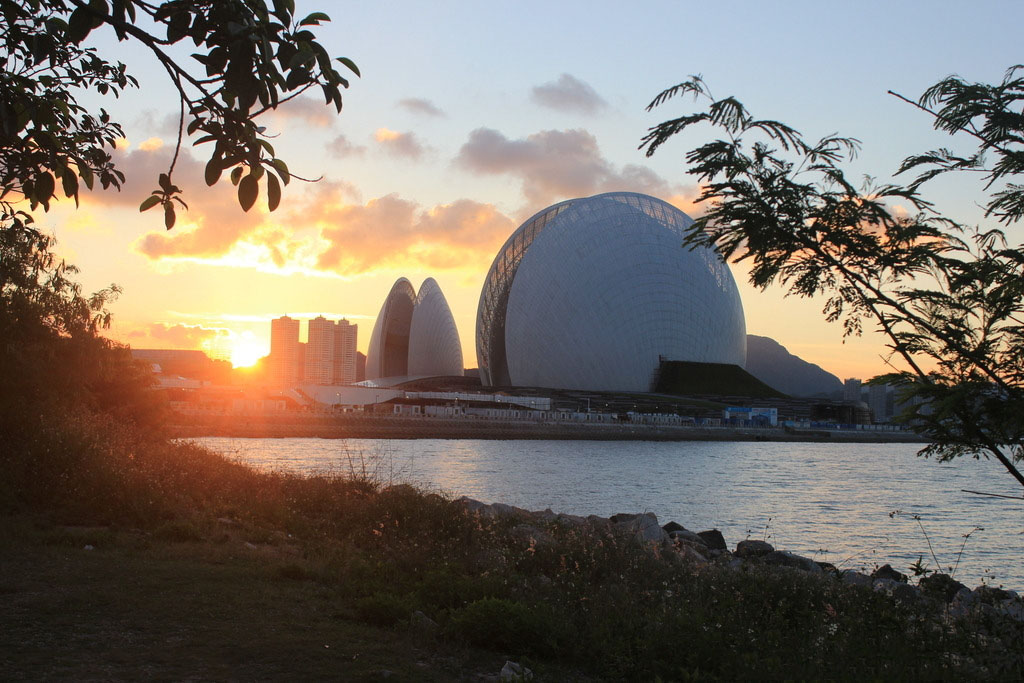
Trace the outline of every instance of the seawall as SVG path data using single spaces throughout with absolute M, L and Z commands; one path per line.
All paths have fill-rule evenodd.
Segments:
M 582 424 L 559 422 L 533 422 L 506 420 L 375 416 L 338 416 L 190 415 L 171 420 L 171 435 L 181 438 L 207 437 L 266 438 L 302 437 L 315 438 L 415 439 L 546 440 L 640 440 L 663 441 L 754 441 L 797 442 L 926 443 L 922 437 L 908 432 L 842 430 L 800 430 L 777 428 L 700 427 L 686 426 L 657 426 L 630 424 Z

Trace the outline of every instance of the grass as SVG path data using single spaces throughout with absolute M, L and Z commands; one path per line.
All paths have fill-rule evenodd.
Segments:
M 1023 628 L 991 614 L 954 620 L 938 602 L 900 603 L 882 593 L 844 585 L 833 577 L 749 565 L 743 570 L 681 561 L 675 551 L 647 546 L 602 524 L 580 525 L 551 520 L 477 516 L 450 498 L 403 485 L 388 486 L 361 475 L 308 477 L 261 472 L 192 445 L 147 438 L 99 418 L 78 418 L 28 431 L 0 455 L 0 467 L 12 474 L 0 482 L 0 588 L 6 607 L 0 611 L 0 629 L 5 635 L 0 667 L 2 678 L 375 678 L 388 671 L 402 679 L 455 680 L 497 674 L 506 658 L 524 663 L 545 679 L 927 678 L 1021 678 Z

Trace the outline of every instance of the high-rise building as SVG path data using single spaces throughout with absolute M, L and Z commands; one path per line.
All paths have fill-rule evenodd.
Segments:
M 303 378 L 305 382 L 324 385 L 335 384 L 348 384 L 356 382 L 356 351 L 358 326 L 344 319 L 334 322 L 320 316 L 309 321 L 305 354 Z
M 890 386 L 880 384 L 878 385 L 870 385 L 868 394 L 869 398 L 869 403 L 873 416 L 873 420 L 876 424 L 881 423 L 888 423 L 892 417 L 892 404 L 890 396 Z
M 854 378 L 845 379 L 843 395 L 844 401 L 853 402 L 857 402 L 861 401 L 861 380 Z
M 287 386 L 295 383 L 300 380 L 299 347 L 299 321 L 284 316 L 271 321 L 271 346 L 269 358 L 270 379 L 273 384 L 279 386 Z
M 350 323 L 347 319 L 342 319 L 335 324 L 334 341 L 334 365 L 332 375 L 334 384 L 350 384 L 357 381 L 356 355 L 358 325 Z
M 332 384 L 334 379 L 335 349 L 335 324 L 321 316 L 308 321 L 308 330 L 306 350 L 304 362 L 304 382 L 318 384 Z

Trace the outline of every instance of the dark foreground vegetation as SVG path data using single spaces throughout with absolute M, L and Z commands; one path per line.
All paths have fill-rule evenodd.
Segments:
M 317 478 L 260 472 L 190 444 L 151 438 L 105 414 L 91 414 L 29 428 L 5 443 L 0 501 L 3 505 L 0 627 L 6 638 L 0 661 L 3 677 L 118 678 L 240 678 L 377 676 L 389 671 L 406 678 L 465 679 L 497 674 L 506 659 L 526 665 L 541 679 L 842 678 L 1019 678 L 1024 671 L 1023 625 L 989 610 L 954 617 L 940 598 L 905 601 L 828 575 L 749 564 L 740 569 L 689 560 L 674 547 L 651 545 L 601 524 L 567 524 L 555 517 L 525 525 L 514 516 L 476 514 L 460 500 L 376 481 L 371 462 L 352 463 L 351 471 Z

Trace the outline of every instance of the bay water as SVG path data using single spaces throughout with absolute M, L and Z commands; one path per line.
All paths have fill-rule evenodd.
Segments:
M 384 483 L 407 483 L 457 496 L 577 515 L 654 512 L 662 524 L 673 520 L 692 530 L 720 529 L 731 547 L 744 538 L 764 539 L 780 548 L 847 568 L 868 570 L 886 563 L 905 573 L 917 559 L 933 570 L 937 566 L 972 588 L 982 583 L 1024 590 L 1024 501 L 975 495 L 963 489 L 1020 497 L 1020 488 L 997 462 L 964 458 L 948 464 L 915 456 L 920 445 L 734 442 L 400 440 L 287 438 L 281 439 L 202 438 L 196 442 L 257 467 L 304 474 L 363 472 Z

